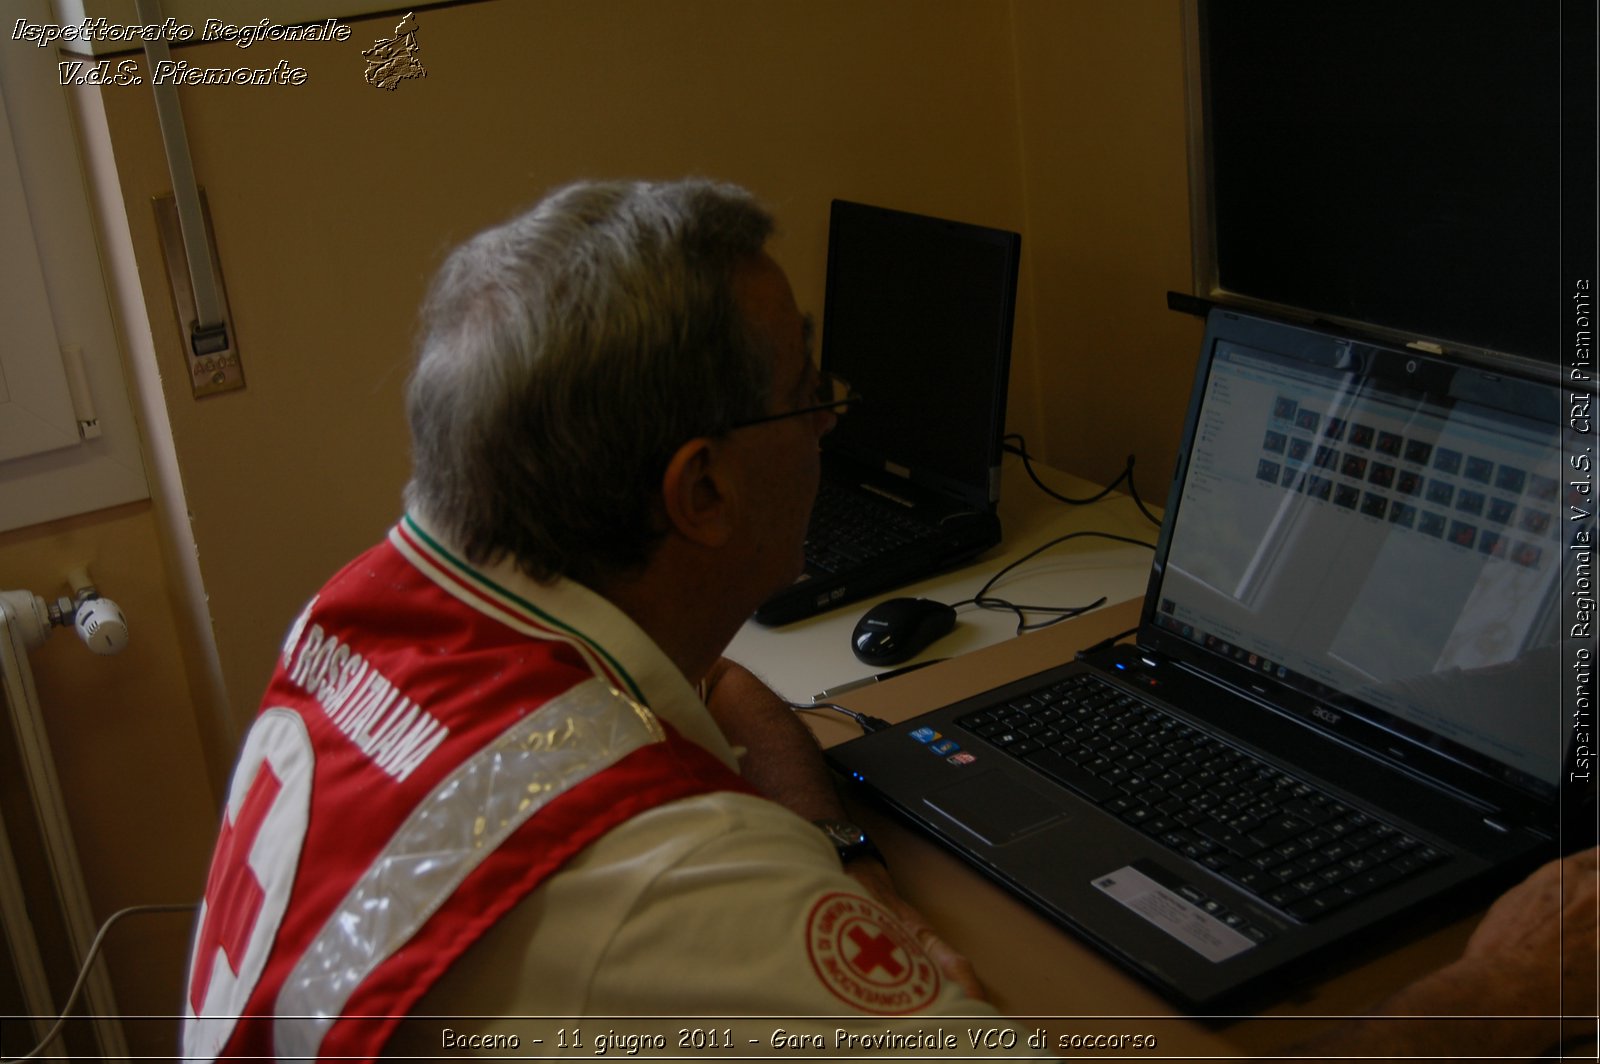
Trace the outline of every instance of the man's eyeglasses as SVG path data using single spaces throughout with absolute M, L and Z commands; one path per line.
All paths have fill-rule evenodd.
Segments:
M 828 411 L 843 412 L 841 408 L 862 401 L 860 397 L 846 381 L 830 373 L 820 372 L 813 404 L 784 412 L 766 415 L 738 422 L 730 426 L 729 431 L 798 416 Z

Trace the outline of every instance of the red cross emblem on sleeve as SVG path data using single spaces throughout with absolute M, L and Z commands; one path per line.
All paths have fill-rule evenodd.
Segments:
M 268 761 L 261 761 L 236 820 L 223 823 L 205 889 L 205 914 L 197 939 L 194 965 L 190 983 L 190 1003 L 196 1014 L 201 1014 L 212 977 L 216 951 L 221 949 L 232 972 L 237 976 L 265 897 L 261 882 L 249 864 L 249 856 L 267 815 L 283 786 Z
M 863 896 L 845 893 L 826 894 L 813 905 L 808 917 L 806 936 L 811 965 L 822 984 L 837 998 L 855 1009 L 877 1014 L 907 1014 L 928 1006 L 940 992 L 941 980 L 937 968 L 908 931 L 880 904 Z
M 854 925 L 847 930 L 845 936 L 855 948 L 854 956 L 847 956 L 847 962 L 862 975 L 872 977 L 881 969 L 884 975 L 890 978 L 897 977 L 905 971 L 904 953 L 890 936 L 881 932 L 874 934 L 862 925 Z

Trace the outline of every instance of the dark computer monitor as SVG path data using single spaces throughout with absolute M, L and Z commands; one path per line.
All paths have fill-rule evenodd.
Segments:
M 1447 0 L 1342 0 L 1338 4 L 1191 0 L 1191 81 L 1196 293 L 1218 301 L 1381 331 L 1402 342 L 1431 341 L 1452 352 L 1486 351 L 1556 362 L 1563 330 L 1562 224 L 1576 216 L 1562 205 L 1562 8 L 1568 5 Z
M 887 463 L 908 479 L 983 508 L 997 501 L 1021 236 L 1010 231 L 836 199 L 831 210 L 822 366 L 850 382 L 866 399 L 825 438 L 824 447 L 878 466 Z

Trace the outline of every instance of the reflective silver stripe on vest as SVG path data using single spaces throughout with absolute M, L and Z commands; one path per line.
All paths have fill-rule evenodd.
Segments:
M 551 800 L 643 746 L 665 740 L 661 726 L 648 710 L 597 678 L 578 685 L 521 720 L 451 773 L 418 805 L 331 916 L 290 973 L 278 995 L 274 1033 L 279 1059 L 315 1059 L 322 1041 L 359 985 L 418 931 L 421 926 L 502 841 Z

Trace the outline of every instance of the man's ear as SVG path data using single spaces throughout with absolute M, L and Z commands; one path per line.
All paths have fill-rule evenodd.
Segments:
M 696 438 L 685 443 L 674 453 L 663 476 L 662 493 L 663 506 L 669 526 L 690 542 L 707 547 L 721 547 L 732 537 L 735 501 L 722 450 L 717 442 L 706 438 Z

